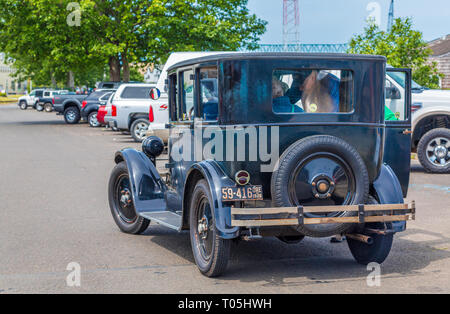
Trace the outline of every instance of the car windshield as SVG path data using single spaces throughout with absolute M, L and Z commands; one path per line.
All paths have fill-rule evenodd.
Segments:
M 400 72 L 388 72 L 387 75 L 393 79 L 403 88 L 405 88 L 405 78 L 406 76 L 401 74 Z M 411 88 L 414 90 L 420 90 L 424 89 L 422 86 L 415 82 L 416 81 L 411 80 L 412 83 Z

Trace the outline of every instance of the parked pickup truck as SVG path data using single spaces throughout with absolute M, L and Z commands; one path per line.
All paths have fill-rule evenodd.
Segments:
M 161 100 L 155 100 L 150 98 L 150 92 L 155 86 L 151 84 L 144 84 L 123 84 L 119 87 L 111 101 L 108 105 L 108 112 L 105 118 L 105 122 L 114 129 L 123 130 L 129 130 L 132 136 L 137 142 L 141 142 L 146 136 L 147 131 L 150 124 L 149 115 L 149 109 L 151 105 L 153 109 L 153 118 L 158 121 L 162 119 L 167 122 L 168 120 L 168 113 L 167 98 Z
M 40 96 L 36 104 L 36 109 L 37 111 L 41 111 L 46 110 L 44 111 L 49 112 L 53 111 L 53 107 L 54 97 L 57 95 L 62 95 L 66 93 L 63 91 L 59 91 L 45 90 L 41 98 Z
M 412 100 L 411 98 L 412 126 L 412 151 L 417 152 L 418 158 L 421 164 L 428 172 L 441 173 L 450 173 L 450 91 L 444 90 L 432 90 L 424 88 L 415 82 L 411 80 Z M 399 121 L 409 117 L 403 117 L 402 110 L 396 110 L 404 102 L 405 94 L 405 78 L 395 72 L 388 72 L 386 79 L 386 104 L 396 115 Z
M 68 124 L 76 124 L 80 121 L 81 117 L 82 102 L 88 95 L 59 95 L 54 97 L 54 101 L 53 108 L 57 113 L 64 115 L 65 122 Z

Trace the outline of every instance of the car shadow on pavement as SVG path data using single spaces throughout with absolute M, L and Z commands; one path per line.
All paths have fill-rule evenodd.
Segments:
M 266 238 L 255 241 L 233 243 L 230 262 L 226 274 L 216 279 L 220 281 L 237 280 L 244 282 L 264 282 L 263 285 L 272 286 L 293 286 L 307 284 L 323 283 L 335 281 L 346 281 L 365 280 L 370 272 L 366 267 L 355 262 L 345 242 L 332 244 L 329 238 L 316 239 L 308 238 L 297 244 L 286 244 L 275 238 Z M 395 236 L 392 250 L 386 261 L 381 266 L 382 276 L 390 278 L 419 276 L 423 275 L 420 271 L 433 262 L 450 258 L 450 239 L 438 233 L 416 229 L 410 229 Z M 188 232 L 179 233 L 164 228 L 151 226 L 145 234 L 151 236 L 151 241 L 194 264 Z
M 411 166 L 411 172 L 422 173 L 427 173 L 425 169 L 421 166 L 423 165 L 412 163 Z

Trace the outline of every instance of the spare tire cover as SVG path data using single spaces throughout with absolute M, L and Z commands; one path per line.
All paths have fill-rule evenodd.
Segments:
M 367 200 L 369 188 L 369 176 L 364 162 L 355 148 L 340 138 L 326 135 L 316 135 L 299 140 L 286 149 L 282 155 L 271 179 L 271 189 L 272 201 L 276 207 L 341 205 L 364 204 Z M 304 235 L 314 237 L 326 237 L 345 232 L 352 224 L 333 224 L 300 225 L 295 229 Z M 305 218 L 322 217 L 343 217 L 356 215 L 356 212 L 331 212 L 317 214 L 305 213 Z

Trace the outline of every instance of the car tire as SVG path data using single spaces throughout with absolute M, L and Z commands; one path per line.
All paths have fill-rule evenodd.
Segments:
M 20 109 L 22 110 L 26 110 L 28 106 L 26 101 L 22 101 L 24 100 L 20 101 L 19 106 Z
M 150 220 L 139 216 L 136 212 L 133 201 L 132 192 L 127 166 L 125 160 L 116 165 L 111 174 L 108 189 L 108 195 L 110 208 L 114 221 L 122 232 L 132 234 L 141 234 L 147 229 L 150 223 Z
M 385 235 L 379 234 L 366 234 L 372 238 L 373 242 L 369 244 L 356 240 L 346 237 L 348 246 L 354 258 L 359 264 L 366 265 L 372 262 L 375 262 L 379 264 L 383 263 L 389 254 L 392 247 L 394 233 L 389 233 Z M 369 223 L 365 224 L 366 228 L 383 230 L 386 229 L 391 229 L 391 224 L 389 223 L 384 224 L 384 223 L 377 222 L 375 223 Z M 379 204 L 374 198 L 370 196 L 367 203 L 370 204 Z
M 286 149 L 279 160 L 278 166 L 272 174 L 271 185 L 272 201 L 276 207 L 310 206 L 325 205 L 341 205 L 364 204 L 367 200 L 369 188 L 369 176 L 364 162 L 354 147 L 337 137 L 324 135 L 318 135 L 305 138 L 296 142 Z M 313 237 L 327 237 L 342 233 L 351 228 L 351 224 L 336 223 L 332 224 L 300 225 L 295 229 L 303 235 Z M 334 212 L 336 213 L 312 214 L 305 214 L 305 218 L 318 217 L 345 217 L 354 216 L 355 212 Z M 337 177 L 336 173 L 341 173 Z
M 37 111 L 42 112 L 44 110 L 44 106 L 39 103 L 36 104 L 36 109 Z
M 92 111 L 88 116 L 88 122 L 91 127 L 97 127 L 101 126 L 97 119 L 97 111 Z
M 69 124 L 76 124 L 80 121 L 81 117 L 80 113 L 77 107 L 73 106 L 69 106 L 71 107 L 66 108 L 64 112 L 64 118 L 66 123 Z
M 427 172 L 436 173 L 450 173 L 450 129 L 444 128 L 438 128 L 429 131 L 423 135 L 418 144 L 417 149 L 418 159 Z
M 201 179 L 195 186 L 190 203 L 190 236 L 192 249 L 195 261 L 201 273 L 208 277 L 215 277 L 220 275 L 226 270 L 230 254 L 231 240 L 223 239 L 219 236 L 215 224 L 213 201 L 208 184 L 205 180 Z
M 148 128 L 150 124 L 149 120 L 143 118 L 135 120 L 131 125 L 130 130 L 131 135 L 136 142 L 141 142 L 145 139 Z
M 53 107 L 52 103 L 46 103 L 45 102 L 44 107 L 45 112 L 51 112 L 53 111 Z
M 304 238 L 304 236 L 303 235 L 300 235 L 296 236 L 277 236 L 278 239 L 283 242 L 287 244 L 296 244 L 301 242 Z

